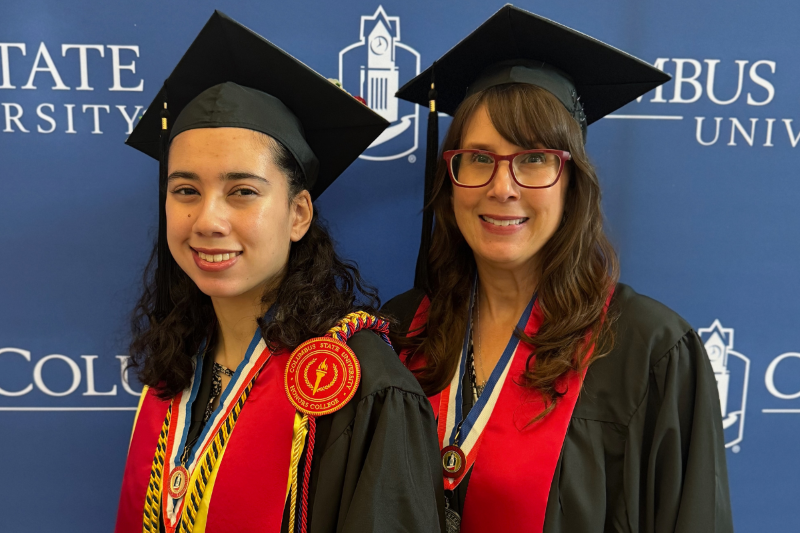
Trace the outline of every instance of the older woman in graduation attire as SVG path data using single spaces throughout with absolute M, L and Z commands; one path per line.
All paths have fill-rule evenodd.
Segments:
M 312 202 L 386 127 L 386 122 L 357 100 L 259 36 L 221 14 L 215 13 L 181 60 L 128 140 L 129 145 L 161 160 L 159 236 L 136 315 L 131 353 L 145 387 L 138 409 L 124 475 L 116 532 L 135 532 L 404 531 L 440 531 L 438 455 L 433 414 L 422 390 L 388 345 L 388 324 L 372 314 L 377 304 L 375 292 L 364 285 L 355 267 L 337 257 L 327 231 L 321 226 Z M 356 230 L 378 239 L 376 232 L 366 224 Z
M 586 126 L 670 79 L 666 75 L 631 56 L 563 26 L 508 5 L 398 92 L 398 96 L 455 116 L 437 158 L 435 127 L 429 130 L 429 160 L 422 241 L 415 288 L 391 300 L 383 309 L 400 319 L 392 340 L 430 398 L 437 414 L 448 531 L 629 532 L 732 532 L 723 436 L 715 380 L 702 345 L 693 329 L 673 311 L 619 283 L 617 258 L 603 231 L 598 179 L 585 151 Z

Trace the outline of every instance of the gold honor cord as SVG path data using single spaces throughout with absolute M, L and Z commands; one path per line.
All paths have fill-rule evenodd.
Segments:
M 316 424 L 316 418 L 333 412 L 344 406 L 351 399 L 352 393 L 334 409 L 317 413 L 304 412 L 293 398 L 287 383 L 287 394 L 297 409 L 297 415 L 302 415 L 299 426 L 296 424 L 292 447 L 289 476 L 290 486 L 289 531 L 305 533 L 307 529 L 307 517 L 308 491 L 310 483 L 310 473 L 313 454 Z M 355 354 L 346 345 L 346 341 L 360 329 L 372 329 L 391 346 L 388 337 L 388 323 L 363 311 L 357 311 L 349 314 L 327 332 L 326 337 L 344 344 L 344 348 L 355 358 Z M 339 376 L 336 366 L 333 366 L 334 376 L 331 383 L 320 389 L 316 388 L 319 384 L 319 376 L 316 384 L 312 385 L 307 376 L 308 370 L 317 359 L 312 359 L 303 373 L 308 391 L 313 396 L 317 391 L 329 388 L 336 382 Z M 302 498 L 300 508 L 301 513 L 299 523 L 297 522 L 298 493 L 301 483 L 299 463 L 306 445 L 308 439 L 307 455 L 302 480 Z M 288 370 L 294 357 L 302 352 L 305 345 L 322 339 L 311 339 L 294 350 L 287 366 L 287 381 L 289 376 Z M 360 372 L 357 360 L 354 361 L 356 366 L 353 395 L 360 381 Z
M 259 374 L 258 371 L 245 388 L 233 409 L 210 444 L 199 465 L 200 472 L 187 496 L 178 531 L 181 532 L 192 533 L 198 510 L 208 481 L 210 477 L 237 421 L 242 408 Z
M 167 412 L 159 437 L 155 455 L 151 470 L 145 502 L 143 529 L 144 533 L 159 533 L 159 526 L 162 476 L 167 439 L 170 424 L 171 414 L 171 404 Z
M 291 482 L 290 495 L 289 522 L 290 526 L 289 531 L 294 531 L 294 527 L 296 518 L 296 506 L 299 481 L 298 472 L 299 462 L 303 452 L 305 445 L 306 436 L 308 432 L 308 414 L 303 414 L 300 422 L 300 426 L 294 437 L 291 454 L 290 470 L 289 474 Z
M 296 506 L 299 481 L 298 471 L 299 469 L 299 464 L 305 444 L 306 437 L 308 433 L 308 414 L 302 413 L 299 429 L 296 432 L 293 440 L 289 476 L 291 481 L 290 494 L 289 522 L 290 526 L 289 531 L 294 531 L 296 520 Z M 341 340 L 346 333 L 347 327 L 351 322 L 370 317 L 367 313 L 360 311 L 348 315 L 338 324 L 329 330 L 327 334 L 330 336 Z M 308 382 L 309 389 L 314 387 Z
M 258 371 L 243 391 L 239 399 L 211 442 L 198 465 L 199 474 L 187 494 L 179 525 L 176 529 L 179 533 L 192 533 L 199 508 L 208 482 L 228 439 L 229 439 L 244 404 L 259 374 Z M 171 414 L 170 406 L 159 438 L 159 442 L 151 471 L 151 477 L 145 502 L 144 533 L 159 533 L 159 511 L 162 497 L 161 476 L 165 462 L 166 440 Z M 155 506 L 156 511 L 148 511 L 148 505 Z

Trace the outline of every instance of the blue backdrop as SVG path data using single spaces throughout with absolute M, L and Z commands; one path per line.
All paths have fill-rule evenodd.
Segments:
M 0 8 L 0 248 L 5 254 L 0 273 L 0 532 L 111 532 L 139 385 L 122 379 L 127 343 L 127 320 L 152 243 L 156 219 L 156 163 L 122 144 L 132 125 L 215 8 L 243 22 L 328 77 L 341 78 L 349 92 L 379 101 L 359 74 L 370 58 L 396 68 L 400 86 L 503 5 L 499 1 L 363 0 L 344 2 L 185 1 L 5 0 Z M 738 532 L 797 531 L 800 418 L 799 238 L 800 202 L 797 149 L 800 142 L 800 4 L 786 0 L 767 2 L 677 0 L 657 3 L 635 0 L 538 2 L 522 0 L 517 4 L 627 50 L 673 75 L 675 80 L 589 128 L 588 148 L 600 172 L 609 231 L 621 255 L 623 281 L 677 310 L 702 334 L 717 376 L 724 419 L 734 518 Z M 345 255 L 354 258 L 385 300 L 411 286 L 420 225 L 425 111 L 391 99 L 383 112 L 393 122 L 392 138 L 370 149 L 321 198 L 318 204 Z M 366 222 L 376 229 L 366 237 L 348 230 Z

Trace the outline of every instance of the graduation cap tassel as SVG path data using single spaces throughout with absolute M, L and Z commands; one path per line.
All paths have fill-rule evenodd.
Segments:
M 427 132 L 427 140 L 424 189 L 424 202 L 421 241 L 417 259 L 414 286 L 428 293 L 430 292 L 430 286 L 428 274 L 428 258 L 431 242 L 433 223 L 433 212 L 429 205 L 431 200 L 434 179 L 438 162 L 438 141 L 439 137 L 438 130 L 438 113 L 436 109 L 436 103 L 437 93 L 435 87 L 434 75 L 436 63 L 431 66 L 431 87 L 428 95 L 429 103 L 429 110 Z
M 164 89 L 164 106 L 161 112 L 160 150 L 159 167 L 159 211 L 157 245 L 157 268 L 155 276 L 156 286 L 156 317 L 159 322 L 163 321 L 169 314 L 173 307 L 170 292 L 170 260 L 171 256 L 168 247 L 166 231 L 167 224 L 165 207 L 167 187 L 169 136 L 169 112 L 167 106 L 166 83 Z

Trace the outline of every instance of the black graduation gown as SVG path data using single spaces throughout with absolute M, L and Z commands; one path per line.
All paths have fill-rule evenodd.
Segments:
M 614 348 L 608 355 L 591 364 L 569 426 L 550 488 L 544 524 L 544 533 L 640 532 L 645 533 L 727 533 L 733 531 L 720 405 L 715 379 L 703 345 L 694 330 L 673 311 L 619 283 L 611 303 L 619 311 Z M 382 311 L 398 319 L 398 331 L 407 331 L 424 294 L 413 289 L 389 301 Z M 451 505 L 462 515 L 469 484 L 469 474 L 456 490 Z M 465 394 L 465 412 L 472 407 L 471 394 Z
M 353 399 L 336 413 L 317 418 L 315 447 L 312 463 L 308 508 L 308 533 L 349 532 L 355 533 L 380 532 L 414 532 L 439 533 L 443 526 L 441 469 L 434 416 L 429 402 L 413 376 L 400 362 L 390 347 L 374 333 L 362 330 L 348 340 L 361 365 L 361 382 Z M 188 440 L 201 431 L 203 414 L 210 397 L 213 364 L 206 364 L 193 408 Z M 289 533 L 289 503 L 287 499 L 281 531 Z

